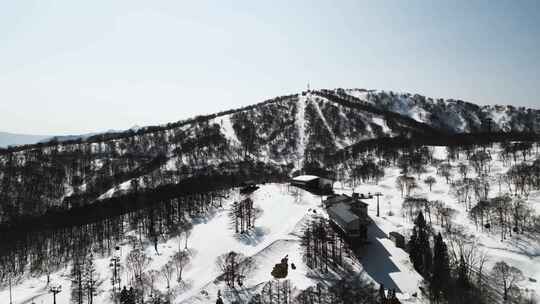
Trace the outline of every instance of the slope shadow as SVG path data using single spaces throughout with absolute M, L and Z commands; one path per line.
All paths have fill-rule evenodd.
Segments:
M 379 239 L 387 238 L 386 234 L 374 223 L 368 227 L 368 237 L 369 243 L 367 244 L 359 258 L 365 272 L 379 284 L 384 284 L 385 289 L 394 289 L 401 294 L 401 291 L 396 283 L 389 274 L 396 273 L 401 271 L 394 262 L 390 259 L 391 255 L 384 247 Z

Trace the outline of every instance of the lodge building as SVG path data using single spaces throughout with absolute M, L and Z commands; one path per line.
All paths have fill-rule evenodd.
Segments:
M 351 196 L 343 194 L 330 196 L 323 202 L 331 221 L 345 237 L 355 242 L 365 242 L 367 239 L 367 231 L 370 221 L 367 212 L 367 204 L 359 199 L 359 195 L 355 193 Z

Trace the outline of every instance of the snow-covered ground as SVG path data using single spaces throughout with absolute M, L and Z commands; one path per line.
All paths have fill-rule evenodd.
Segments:
M 316 210 L 318 214 L 323 214 L 320 204 L 321 197 L 313 195 L 308 192 L 280 184 L 266 184 L 251 195 L 255 205 L 264 211 L 255 223 L 256 228 L 250 234 L 238 236 L 231 228 L 228 213 L 231 201 L 239 199 L 232 196 L 222 209 L 213 210 L 208 216 L 202 219 L 194 219 L 194 225 L 188 241 L 188 248 L 193 257 L 183 273 L 184 283 L 173 283 L 174 303 L 214 303 L 219 289 L 223 293 L 225 299 L 236 297 L 242 300 L 247 300 L 255 290 L 271 279 L 270 273 L 274 264 L 278 263 L 285 255 L 289 255 L 289 262 L 296 265 L 296 270 L 290 270 L 288 278 L 294 287 L 300 290 L 316 284 L 315 278 L 307 275 L 309 271 L 302 260 L 299 239 L 299 232 L 304 220 Z M 412 270 L 406 253 L 394 247 L 376 225 L 372 225 L 370 236 L 372 243 L 366 247 L 366 255 L 361 258 L 361 264 L 349 259 L 359 274 L 363 272 L 376 280 L 403 293 L 402 297 L 408 298 L 410 294 L 416 291 L 420 277 Z M 231 250 L 239 252 L 252 257 L 257 268 L 249 277 L 242 288 L 235 292 L 228 291 L 223 282 L 215 280 L 220 274 L 215 262 L 217 257 Z M 47 293 L 45 276 L 26 280 L 13 286 L 13 304 L 50 302 L 52 294 Z M 144 251 L 153 259 L 148 269 L 159 270 L 179 248 L 183 248 L 185 239 L 173 238 L 158 245 L 159 256 L 150 244 Z M 111 272 L 109 268 L 109 257 L 98 257 L 95 262 L 103 282 L 94 303 L 113 303 L 109 293 Z M 51 275 L 52 284 L 61 284 L 64 290 L 57 296 L 57 304 L 69 304 L 70 288 L 69 267 Z M 165 292 L 166 281 L 159 277 L 156 283 L 157 289 Z M 126 242 L 122 247 L 122 260 L 124 264 L 126 256 L 131 248 Z M 0 293 L 0 299 L 8 299 L 8 289 L 3 289 Z M 125 283 L 128 275 L 124 272 L 122 279 Z
M 431 201 L 439 200 L 457 211 L 452 220 L 454 227 L 460 227 L 469 242 L 488 255 L 488 260 L 484 268 L 489 271 L 496 262 L 503 261 L 512 266 L 519 268 L 526 278 L 517 285 L 526 290 L 531 291 L 538 297 L 540 293 L 540 284 L 536 281 L 540 280 L 540 238 L 534 238 L 526 235 L 516 234 L 502 242 L 499 233 L 477 230 L 475 224 L 468 216 L 465 205 L 458 203 L 455 197 L 451 194 L 450 187 L 444 179 L 436 175 L 436 168 L 429 166 L 427 172 L 423 174 L 418 182 L 419 188 L 415 189 L 413 195 L 423 197 Z M 403 200 L 400 192 L 395 185 L 395 180 L 400 175 L 398 168 L 387 168 L 383 179 L 377 184 L 363 184 L 356 187 L 354 191 L 366 194 L 380 192 L 385 196 L 380 197 L 380 217 L 376 217 L 376 198 L 364 201 L 369 204 L 368 210 L 377 227 L 381 229 L 386 235 L 391 231 L 397 231 L 407 236 L 410 235 L 413 223 L 402 216 L 402 206 Z M 492 154 L 493 160 L 491 173 L 505 173 L 507 169 L 499 159 L 498 149 L 495 145 Z M 527 204 L 535 210 L 536 214 L 540 214 L 540 191 L 532 191 L 527 200 Z M 434 158 L 445 159 L 447 155 L 445 147 L 433 147 Z M 436 177 L 437 181 L 430 192 L 428 187 L 423 181 L 428 176 Z M 351 189 L 338 182 L 335 186 L 337 192 L 352 193 Z M 490 190 L 490 197 L 497 197 L 499 189 L 494 181 Z M 466 162 L 463 156 L 459 162 Z M 468 177 L 474 177 L 472 170 Z M 455 168 L 458 162 L 452 162 Z M 382 244 L 388 241 L 383 238 Z M 502 191 L 506 191 L 503 184 Z M 403 256 L 404 260 L 409 256 Z M 454 172 L 455 178 L 458 173 Z
M 215 303 L 217 293 L 220 289 L 227 303 L 233 299 L 244 301 L 260 290 L 265 282 L 270 280 L 272 267 L 286 255 L 297 268 L 289 272 L 288 278 L 296 288 L 303 289 L 316 284 L 316 279 L 302 260 L 298 232 L 304 220 L 316 210 L 318 214 L 324 214 L 321 205 L 321 197 L 281 184 L 265 184 L 251 195 L 255 205 L 262 209 L 262 213 L 255 223 L 255 229 L 249 234 L 239 236 L 233 232 L 228 214 L 232 202 L 240 199 L 239 194 L 234 195 L 220 208 L 212 210 L 206 217 L 193 219 L 194 226 L 188 239 L 188 248 L 192 257 L 183 274 L 184 282 L 180 284 L 174 282 L 172 288 L 175 303 Z M 380 199 L 380 217 L 376 216 L 377 198 L 365 200 L 368 205 L 368 214 L 374 222 L 368 227 L 369 243 L 362 249 L 358 262 L 353 258 L 348 261 L 355 270 L 372 278 L 375 282 L 384 284 L 386 288 L 396 289 L 402 302 L 409 303 L 422 302 L 412 294 L 419 293 L 418 287 L 423 279 L 413 270 L 407 253 L 397 247 L 386 237 L 390 231 L 397 231 L 409 236 L 412 223 L 403 217 L 401 210 L 403 200 L 394 183 L 400 171 L 396 168 L 387 168 L 385 177 L 378 183 L 358 185 L 354 190 L 363 194 L 380 192 L 384 195 Z M 430 200 L 440 200 L 458 212 L 453 219 L 455 226 L 461 226 L 466 237 L 475 241 L 478 248 L 485 251 L 489 257 L 486 267 L 489 271 L 493 264 L 501 260 L 522 270 L 527 279 L 518 284 L 539 294 L 540 287 L 536 281 L 540 276 L 540 241 L 520 234 L 501 242 L 499 234 L 478 231 L 467 215 L 464 205 L 457 203 L 450 190 L 450 186 L 441 178 L 437 177 L 433 166 L 421 177 L 435 176 L 438 180 L 431 190 L 421 181 L 414 194 L 423 196 Z M 216 279 L 220 274 L 215 262 L 217 257 L 232 250 L 253 258 L 257 267 L 247 279 L 243 287 L 233 292 L 225 287 L 224 283 Z M 15 283 L 13 287 L 13 304 L 51 302 L 53 296 L 46 291 L 46 277 L 42 276 Z M 150 244 L 144 249 L 152 259 L 149 269 L 159 270 L 185 242 L 183 237 L 168 240 L 158 245 L 158 255 Z M 96 265 L 103 283 L 95 303 L 111 303 L 109 257 L 97 257 Z M 68 304 L 70 295 L 69 267 L 54 273 L 51 277 L 53 284 L 62 284 L 63 290 L 57 297 L 57 304 Z M 540 192 L 532 192 L 527 203 L 540 213 Z M 337 193 L 352 193 L 353 189 L 338 181 L 334 188 Z M 497 153 L 491 153 L 494 157 L 493 172 L 505 172 L 502 164 L 498 159 Z M 434 147 L 434 158 L 446 159 L 446 148 Z M 9 296 L 8 288 L 0 291 L 0 303 L 8 303 Z M 127 241 L 122 246 L 122 264 L 131 248 Z M 164 293 L 166 284 L 161 276 L 156 283 L 157 289 Z M 493 184 L 491 196 L 495 196 L 499 188 Z M 127 281 L 125 271 L 122 276 L 123 283 Z

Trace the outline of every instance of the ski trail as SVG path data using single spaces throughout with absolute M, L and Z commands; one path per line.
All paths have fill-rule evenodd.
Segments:
M 330 134 L 334 141 L 336 146 L 340 149 L 343 148 L 341 144 L 339 143 L 338 142 L 334 133 L 329 125 L 320 108 L 317 102 L 313 101 L 312 103 L 314 106 L 320 117 Z
M 297 124 L 298 132 L 298 147 L 297 151 L 298 155 L 298 160 L 303 159 L 305 151 L 305 112 L 306 100 L 305 96 L 299 95 L 298 97 L 296 117 L 295 118 Z M 299 163 L 297 167 L 301 167 Z

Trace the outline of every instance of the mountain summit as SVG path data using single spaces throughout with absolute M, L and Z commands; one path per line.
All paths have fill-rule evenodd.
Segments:
M 87 205 L 97 200 L 104 200 L 128 194 L 134 191 L 158 191 L 168 185 L 176 185 L 195 176 L 228 176 L 229 181 L 248 178 L 245 172 L 266 172 L 268 176 L 285 177 L 296 171 L 312 167 L 328 167 L 328 163 L 340 151 L 369 141 L 394 138 L 428 137 L 433 138 L 452 135 L 497 132 L 535 132 L 540 130 L 540 111 L 509 106 L 480 106 L 459 100 L 432 99 L 419 95 L 359 89 L 337 89 L 333 90 L 313 90 L 274 98 L 254 105 L 159 126 L 142 127 L 120 132 L 112 132 L 18 147 L 2 150 L 0 156 L 0 172 L 11 173 L 3 175 L 7 204 L 1 205 L 0 223 L 8 223 L 23 215 L 38 216 L 52 209 L 67 210 Z M 32 178 L 13 178 L 12 173 L 40 177 L 36 180 Z M 10 208 L 10 204 L 26 206 L 21 211 Z M 252 170 L 243 170 L 248 165 Z

